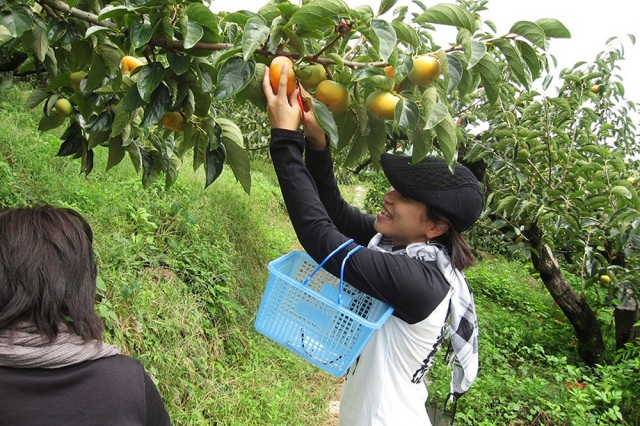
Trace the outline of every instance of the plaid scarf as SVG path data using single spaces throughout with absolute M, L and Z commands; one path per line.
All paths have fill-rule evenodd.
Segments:
M 414 243 L 407 246 L 402 250 L 391 251 L 391 243 L 378 233 L 369 243 L 368 248 L 397 255 L 405 255 L 422 261 L 431 262 L 435 261 L 438 268 L 452 288 L 452 294 L 449 307 L 448 326 L 448 335 L 453 353 L 449 360 L 449 367 L 453 366 L 450 393 L 451 400 L 454 402 L 468 390 L 478 373 L 478 327 L 473 297 L 463 273 L 451 265 L 450 258 L 446 250 L 440 244 Z

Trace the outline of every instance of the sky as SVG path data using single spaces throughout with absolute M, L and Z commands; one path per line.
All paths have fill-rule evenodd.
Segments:
M 640 102 L 640 35 L 640 1 L 632 0 L 489 0 L 486 11 L 481 14 L 484 20 L 490 20 L 495 23 L 499 34 L 508 32 L 512 24 L 520 20 L 535 21 L 542 18 L 555 18 L 564 24 L 572 35 L 571 39 L 551 39 L 549 51 L 558 61 L 557 70 L 573 66 L 578 61 L 592 62 L 599 51 L 606 50 L 606 40 L 614 36 L 619 37 L 623 42 L 625 60 L 620 63 L 622 77 L 627 99 Z M 246 10 L 257 11 L 267 0 L 212 0 L 211 7 L 214 11 L 230 11 Z M 345 0 L 349 6 L 370 5 L 375 12 L 378 8 L 381 0 Z M 420 11 L 408 0 L 399 0 L 396 5 L 406 4 L 410 5 L 410 11 Z M 446 0 L 433 1 L 421 0 L 428 7 L 439 3 L 454 2 Z M 638 40 L 634 46 L 627 36 L 632 33 Z M 447 31 L 445 26 L 438 26 L 443 31 Z M 289 0 L 297 4 L 298 0 Z

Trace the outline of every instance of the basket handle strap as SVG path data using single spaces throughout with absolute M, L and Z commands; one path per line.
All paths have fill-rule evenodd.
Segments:
M 324 265 L 329 259 L 339 251 L 354 241 L 353 239 L 349 239 L 334 250 L 328 255 L 325 258 L 311 273 L 302 283 L 302 285 L 307 285 L 307 284 L 311 279 Z
M 337 301 L 338 305 L 341 305 L 341 298 L 343 290 L 344 282 L 344 269 L 347 261 L 349 257 L 364 247 L 360 245 L 357 246 L 357 247 L 349 251 L 347 255 L 345 257 L 342 262 L 340 273 L 340 281 L 339 288 L 338 297 Z

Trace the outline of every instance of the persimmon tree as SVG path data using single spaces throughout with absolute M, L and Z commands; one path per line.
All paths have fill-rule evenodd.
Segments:
M 576 331 L 579 353 L 590 366 L 606 361 L 606 348 L 597 314 L 600 309 L 615 309 L 617 347 L 635 340 L 634 324 L 640 319 L 637 302 L 640 294 L 639 234 L 640 222 L 640 199 L 638 195 L 638 135 L 633 113 L 637 113 L 637 104 L 625 99 L 624 85 L 618 71 L 625 54 L 622 40 L 612 39 L 609 46 L 590 63 L 582 62 L 561 71 L 558 91 L 550 90 L 551 76 L 544 81 L 540 91 L 528 91 L 516 86 L 502 91 L 500 102 L 466 110 L 463 115 L 488 124 L 488 129 L 477 132 L 466 156 L 467 161 L 479 163 L 486 167 L 491 187 L 486 210 L 494 228 L 504 231 L 504 243 L 528 256 L 543 282 Z M 579 278 L 579 282 L 570 282 L 567 272 Z
M 637 209 L 635 188 L 621 181 L 626 153 L 604 141 L 624 135 L 625 144 L 632 145 L 629 123 L 621 112 L 612 112 L 604 101 L 621 92 L 623 86 L 606 84 L 616 58 L 600 58 L 608 70 L 567 71 L 561 96 L 545 97 L 531 89 L 549 70 L 548 40 L 571 36 L 563 24 L 554 18 L 515 22 L 507 33 L 499 33 L 494 23 L 485 17 L 487 0 L 464 0 L 427 6 L 416 0 L 417 13 L 391 0 L 381 0 L 376 11 L 371 6 L 350 7 L 344 0 L 272 1 L 254 11 L 212 12 L 206 3 L 196 1 L 142 0 L 109 3 L 102 0 L 0 0 L 0 69 L 13 70 L 17 76 L 33 72 L 41 84 L 29 97 L 30 106 L 42 108 L 41 131 L 64 127 L 59 155 L 80 158 L 83 173 L 93 170 L 95 149 L 108 150 L 107 169 L 117 166 L 127 155 L 141 174 L 145 187 L 163 175 L 167 186 L 175 182 L 184 163 L 205 170 L 205 188 L 215 181 L 226 164 L 246 191 L 250 191 L 250 162 L 238 122 L 224 116 L 220 101 L 249 102 L 264 110 L 261 82 L 265 68 L 276 56 L 287 56 L 294 62 L 298 78 L 307 82 L 321 65 L 325 72 L 314 79 L 332 81 L 347 88 L 349 99 L 347 110 L 334 115 L 324 103 L 312 100 L 319 119 L 335 149 L 344 152 L 344 166 L 377 165 L 381 153 L 390 150 L 408 152 L 417 160 L 436 151 L 450 162 L 465 159 L 483 178 L 489 194 L 485 215 L 509 235 L 524 234 L 534 265 L 546 283 L 547 247 L 551 254 L 568 246 L 583 254 L 570 260 L 583 259 L 579 272 L 589 286 L 596 270 L 614 272 L 616 263 L 599 249 L 607 246 L 611 253 L 634 251 L 624 233 L 638 228 L 630 218 Z M 433 57 L 439 62 L 438 78 L 409 79 L 416 58 Z M 593 328 L 595 337 L 581 331 L 582 316 L 566 311 L 584 348 L 602 340 L 598 327 Z M 378 108 L 373 115 L 365 102 L 373 92 L 389 92 L 393 108 L 371 101 Z M 55 104 L 61 97 L 69 101 L 73 110 L 69 118 L 57 112 Z M 140 59 L 142 65 L 125 73 L 120 65 L 125 56 Z M 569 306 L 574 300 L 548 286 L 553 296 Z M 592 353 L 580 352 L 590 362 L 600 357 L 601 344 Z M 598 95 L 587 89 L 592 82 L 601 84 L 604 93 Z M 489 130 L 474 133 L 474 122 L 481 121 Z M 620 205 L 629 209 L 626 214 L 616 214 Z M 570 187 L 574 193 L 558 194 Z M 604 187 L 597 180 L 608 177 Z
M 178 2 L 165 0 L 120 2 L 40 0 L 33 2 L 11 0 L 2 4 L 2 49 L 28 55 L 18 72 L 36 71 L 43 85 L 28 99 L 32 107 L 43 105 L 42 131 L 66 126 L 59 154 L 81 158 L 81 170 L 88 174 L 93 168 L 93 150 L 108 149 L 107 169 L 115 166 L 128 154 L 147 185 L 163 174 L 169 186 L 176 180 L 184 161 L 189 158 L 195 169 L 205 166 L 207 187 L 220 173 L 226 162 L 247 192 L 250 188 L 249 160 L 243 149 L 243 137 L 236 123 L 216 113 L 216 101 L 233 98 L 239 102 L 250 101 L 264 109 L 260 82 L 265 68 L 276 55 L 287 55 L 300 67 L 307 64 L 323 64 L 330 79 L 349 87 L 350 110 L 335 117 L 321 104 L 316 105 L 321 122 L 336 147 L 348 149 L 347 164 L 352 164 L 369 155 L 375 163 L 387 146 L 387 134 L 402 135 L 404 147 L 420 158 L 435 145 L 449 161 L 455 160 L 460 136 L 453 119 L 452 98 L 461 103 L 480 88 L 484 88 L 483 102 L 496 103 L 501 85 L 514 79 L 528 87 L 545 66 L 545 43 L 549 37 L 566 37 L 570 34 L 560 22 L 552 19 L 515 23 L 508 34 L 498 35 L 493 24 L 480 18 L 484 2 L 463 1 L 458 4 L 437 4 L 409 17 L 407 7 L 397 7 L 391 22 L 378 17 L 392 9 L 396 1 L 383 0 L 376 12 L 368 5 L 352 9 L 343 0 L 313 0 L 299 6 L 288 1 L 271 1 L 255 13 L 244 11 L 215 14 L 203 3 L 195 1 Z M 435 56 L 442 64 L 442 76 L 431 85 L 414 86 L 406 82 L 393 120 L 382 120 L 367 114 L 365 99 L 373 90 L 391 90 L 411 72 L 413 56 L 427 53 Z M 184 130 L 180 133 L 161 126 L 166 112 L 179 112 L 184 118 Z M 439 45 L 432 38 L 439 25 L 456 28 L 455 37 L 446 48 Z M 120 64 L 124 55 L 140 58 L 145 63 L 130 74 L 123 74 Z M 69 99 L 75 110 L 70 118 L 55 113 L 53 107 L 59 98 Z M 87 72 L 77 91 L 70 85 L 69 76 L 80 71 Z M 386 76 L 382 67 L 391 64 L 395 69 L 394 80 Z M 498 63 L 507 63 L 511 71 L 504 73 Z

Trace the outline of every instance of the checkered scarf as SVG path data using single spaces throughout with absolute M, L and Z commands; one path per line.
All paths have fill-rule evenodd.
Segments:
M 454 402 L 468 390 L 478 373 L 478 327 L 473 297 L 463 273 L 452 266 L 447 252 L 440 245 L 425 243 L 414 243 L 409 245 L 403 250 L 391 252 L 391 246 L 384 241 L 382 235 L 378 233 L 369 243 L 368 248 L 407 256 L 424 261 L 431 262 L 435 261 L 438 268 L 452 288 L 452 294 L 449 309 L 448 335 L 453 352 L 448 365 L 453 367 L 450 394 Z

